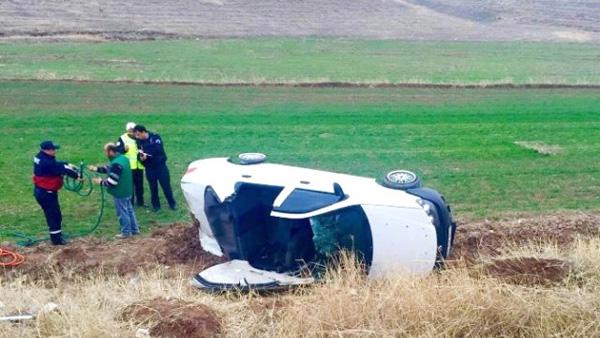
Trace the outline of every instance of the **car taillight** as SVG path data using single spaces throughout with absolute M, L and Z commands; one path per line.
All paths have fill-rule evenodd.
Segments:
M 193 172 L 198 168 L 195 167 L 189 167 L 186 171 L 184 175 L 186 175 Z

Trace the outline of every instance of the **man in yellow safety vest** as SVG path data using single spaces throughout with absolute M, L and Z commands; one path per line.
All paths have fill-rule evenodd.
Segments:
M 130 167 L 132 171 L 133 185 L 132 204 L 141 207 L 145 206 L 143 197 L 144 191 L 143 180 L 144 182 L 144 167 L 138 157 L 138 149 L 134 133 L 135 123 L 131 122 L 126 124 L 126 133 L 123 134 L 116 143 L 117 151 L 124 155 L 129 159 Z

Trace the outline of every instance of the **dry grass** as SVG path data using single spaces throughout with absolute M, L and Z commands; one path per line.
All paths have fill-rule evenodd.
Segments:
M 573 270 L 561 283 L 551 286 L 526 286 L 510 284 L 484 275 L 475 275 L 465 268 L 454 268 L 422 278 L 397 276 L 381 280 L 366 280 L 348 257 L 339 267 L 329 272 L 326 283 L 277 295 L 238 294 L 212 295 L 197 291 L 188 285 L 189 276 L 156 270 L 132 278 L 114 277 L 97 277 L 66 281 L 57 273 L 51 284 L 43 281 L 27 282 L 24 278 L 0 279 L 1 308 L 0 314 L 42 306 L 49 301 L 59 304 L 60 311 L 29 322 L 14 324 L 0 323 L 0 337 L 58 336 L 81 337 L 133 337 L 138 328 L 149 328 L 130 322 L 119 322 L 117 314 L 129 304 L 157 298 L 179 299 L 208 306 L 219 314 L 224 336 L 267 336 L 282 337 L 305 336 L 330 337 L 372 336 L 376 337 L 413 336 L 429 337 L 438 336 L 521 336 L 526 337 L 581 336 L 590 337 L 600 335 L 600 237 L 577 241 L 570 247 L 562 248 L 552 245 L 534 245 L 507 251 L 502 257 L 532 257 L 560 259 L 569 262 Z
M 541 141 L 515 141 L 514 143 L 519 146 L 526 149 L 532 150 L 542 155 L 554 155 L 559 154 L 564 150 L 558 145 L 549 145 Z

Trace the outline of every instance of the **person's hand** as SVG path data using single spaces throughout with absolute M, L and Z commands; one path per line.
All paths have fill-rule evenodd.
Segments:
M 102 178 L 99 178 L 97 177 L 92 179 L 93 183 L 100 185 L 102 182 Z
M 145 153 L 140 153 L 140 158 L 143 162 L 144 161 L 147 159 L 147 154 Z
M 78 170 L 78 167 L 73 164 L 69 163 L 67 165 L 71 170 L 76 171 Z
M 88 165 L 87 168 L 90 171 L 96 172 L 98 171 L 98 167 L 93 165 Z

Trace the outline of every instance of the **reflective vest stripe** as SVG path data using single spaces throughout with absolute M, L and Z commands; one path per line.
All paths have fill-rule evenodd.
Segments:
M 124 146 L 127 147 L 128 151 L 126 151 L 124 155 L 129 159 L 131 169 L 144 169 L 144 166 L 140 162 L 137 157 L 138 149 L 136 141 L 132 138 L 126 133 L 121 136 L 121 138 L 124 142 Z

